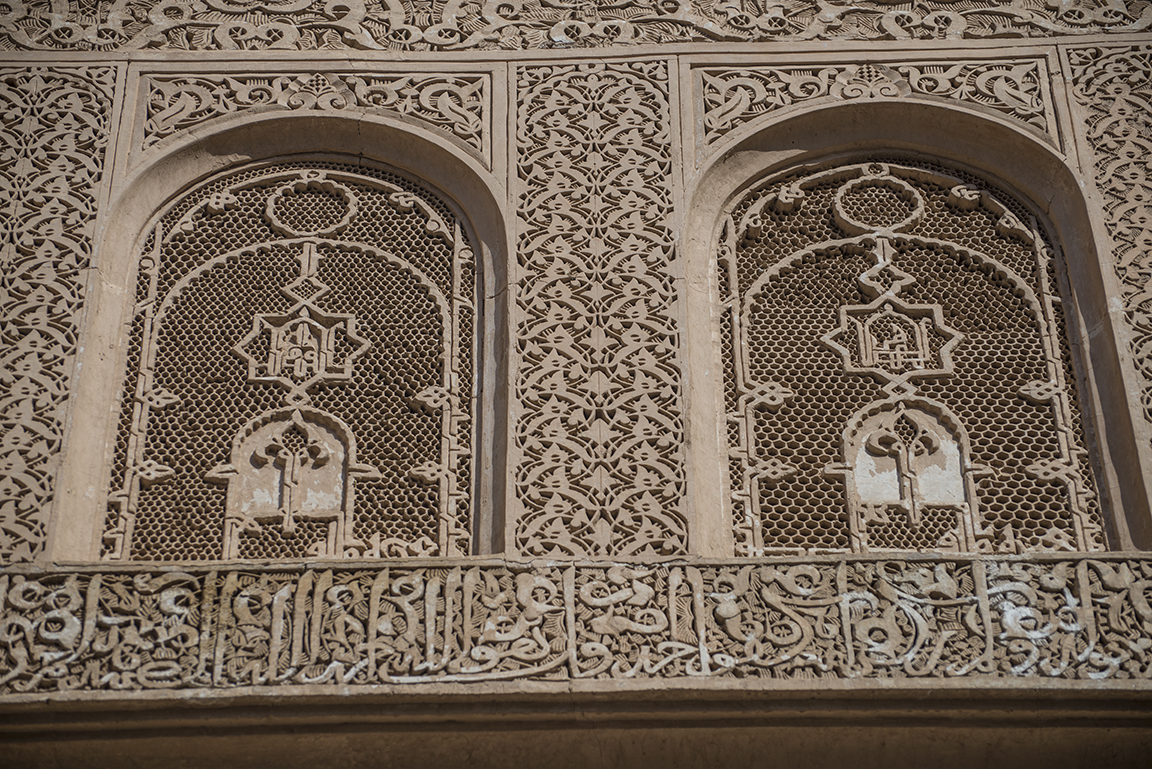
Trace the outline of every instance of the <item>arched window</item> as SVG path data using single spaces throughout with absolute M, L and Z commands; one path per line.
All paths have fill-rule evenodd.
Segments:
M 290 159 L 232 170 L 183 194 L 160 215 L 142 247 L 103 543 L 103 558 L 117 560 L 271 559 L 459 555 L 471 552 L 477 278 L 470 237 L 453 209 L 427 188 L 394 172 L 337 160 Z
M 1060 289 L 1060 259 L 1036 218 L 1017 202 L 969 174 L 914 160 L 871 159 L 804 168 L 756 183 L 728 209 L 719 243 L 720 292 L 724 300 L 725 386 L 730 492 L 738 554 L 904 550 L 986 552 L 1102 549 L 1104 539 L 1099 499 L 1086 445 Z

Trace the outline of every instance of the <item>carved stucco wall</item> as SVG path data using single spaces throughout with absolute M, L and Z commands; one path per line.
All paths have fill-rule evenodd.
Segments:
M 684 270 L 687 193 L 699 172 L 756 132 L 804 111 L 876 100 L 963 109 L 1051 148 L 1100 200 L 1093 222 L 1108 285 L 1118 285 L 1124 328 L 1114 339 L 1124 386 L 1136 382 L 1133 452 L 1148 452 L 1152 371 L 1147 291 L 1149 134 L 1152 88 L 1148 3 L 854 4 L 661 3 L 620 5 L 439 3 L 415 5 L 205 2 L 10 3 L 0 20 L 3 201 L 3 463 L 0 467 L 0 558 L 12 567 L 0 576 L 0 691 L 13 702 L 45 692 L 180 689 L 243 689 L 479 682 L 679 679 L 737 681 L 875 679 L 1112 681 L 1152 677 L 1152 564 L 1140 556 L 1082 552 L 1116 545 L 1095 527 L 1122 518 L 1090 394 L 1100 388 L 1087 361 L 1072 365 L 1078 325 L 1058 376 L 1067 401 L 1053 431 L 1068 433 L 1062 467 L 1083 463 L 1077 515 L 1092 525 L 1010 546 L 927 548 L 935 554 L 817 555 L 765 558 L 738 520 L 727 547 L 704 547 L 700 526 L 733 525 L 698 503 L 699 466 L 748 460 L 704 454 L 690 442 L 690 388 L 700 386 L 700 355 L 687 348 Z M 483 430 L 506 430 L 508 452 L 461 459 L 478 473 L 506 475 L 506 496 L 477 498 L 476 527 L 491 526 L 505 560 L 393 560 L 371 563 L 63 566 L 59 560 L 96 561 L 97 553 L 52 560 L 55 477 L 68 456 L 68 427 L 93 254 L 106 265 L 140 255 L 97 251 L 101 206 L 113 203 L 140 169 L 222 126 L 305 113 L 396 121 L 479 163 L 500 191 L 512 240 L 507 282 L 479 303 L 508 291 L 510 313 L 480 329 L 510 359 L 508 381 L 473 372 L 509 399 L 507 425 L 489 414 Z M 886 40 L 884 49 L 804 49 L 806 40 Z M 127 60 L 126 51 L 207 51 L 206 58 Z M 1048 297 L 1075 319 L 1076 300 L 1053 285 Z M 1024 553 L 978 557 L 940 555 L 946 549 Z M 106 489 L 93 493 L 89 515 L 104 516 Z M 228 59 L 237 49 L 267 49 L 260 59 Z M 1015 52 L 1003 37 L 1044 38 Z M 1041 266 L 1066 264 L 1056 242 Z M 124 380 L 105 386 L 110 414 Z M 1080 426 L 1074 378 L 1086 383 Z M 724 424 L 723 388 L 717 388 L 714 419 Z M 408 67 L 398 55 L 437 54 Z M 107 425 L 109 417 L 80 416 L 80 425 Z M 354 62 L 333 48 L 372 52 Z M 1095 500 L 1091 468 L 1103 470 Z

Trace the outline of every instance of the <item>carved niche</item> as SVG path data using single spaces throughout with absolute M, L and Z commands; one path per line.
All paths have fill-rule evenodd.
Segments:
M 1028 211 L 973 177 L 918 162 L 876 161 L 803 171 L 759 183 L 733 206 L 723 224 L 719 255 L 725 318 L 726 388 L 732 505 L 738 552 L 751 556 L 769 553 L 916 550 L 948 552 L 1013 552 L 1102 549 L 1102 521 L 1084 435 L 1058 280 L 1059 258 Z
M 449 208 L 427 189 L 394 174 L 330 162 L 294 161 L 242 169 L 205 184 L 171 205 L 148 235 L 141 256 L 103 554 L 111 560 L 178 560 L 375 557 L 470 553 L 475 268 L 467 235 Z

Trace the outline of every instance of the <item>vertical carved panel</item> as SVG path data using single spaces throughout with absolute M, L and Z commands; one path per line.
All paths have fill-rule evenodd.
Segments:
M 115 69 L 110 67 L 0 69 L 0 127 L 5 137 L 0 159 L 0 403 L 0 562 L 26 562 L 41 552 L 48 525 L 47 515 L 64 426 L 72 357 L 77 349 L 79 312 L 83 302 L 83 276 L 91 257 L 93 227 L 112 110 Z
M 1120 282 L 1127 319 L 1132 331 L 1131 352 L 1142 381 L 1140 405 L 1147 420 L 1152 424 L 1152 291 L 1148 284 L 1152 268 L 1152 218 L 1149 207 L 1152 196 L 1152 138 L 1149 131 L 1152 120 L 1152 44 L 1136 47 L 1075 49 L 1068 51 L 1075 84 L 1074 96 L 1089 112 L 1086 138 L 1094 154 L 1092 161 L 1097 185 L 1103 197 L 1106 226 L 1114 244 L 1113 265 Z
M 680 510 L 684 482 L 681 398 L 674 317 L 676 296 L 670 266 L 674 256 L 673 235 L 666 221 L 672 210 L 670 125 L 667 64 L 661 61 L 525 67 L 518 74 L 519 263 L 522 274 L 516 298 L 522 317 L 517 330 L 521 363 L 516 392 L 521 408 L 516 437 L 521 456 L 514 480 L 522 511 L 515 530 L 515 547 L 522 554 L 595 556 L 685 552 L 688 528 Z

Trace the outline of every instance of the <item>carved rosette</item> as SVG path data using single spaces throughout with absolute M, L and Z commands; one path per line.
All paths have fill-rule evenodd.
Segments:
M 520 181 L 518 258 L 522 275 L 516 299 L 522 315 L 516 334 L 520 357 L 515 394 L 520 408 L 515 437 L 520 456 L 514 475 L 519 511 L 512 536 L 516 551 L 525 555 L 569 556 L 667 554 L 687 552 L 687 525 L 681 509 L 684 490 L 683 427 L 676 319 L 676 289 L 672 279 L 673 235 L 666 222 L 672 211 L 671 153 L 667 63 L 662 61 L 521 68 L 518 73 L 517 167 Z
M 31 561 L 43 550 L 55 480 L 55 464 L 64 430 L 86 278 L 91 253 L 96 200 L 103 180 L 116 70 L 109 66 L 0 69 L 0 126 L 6 141 L 0 159 L 0 315 L 0 563 Z

